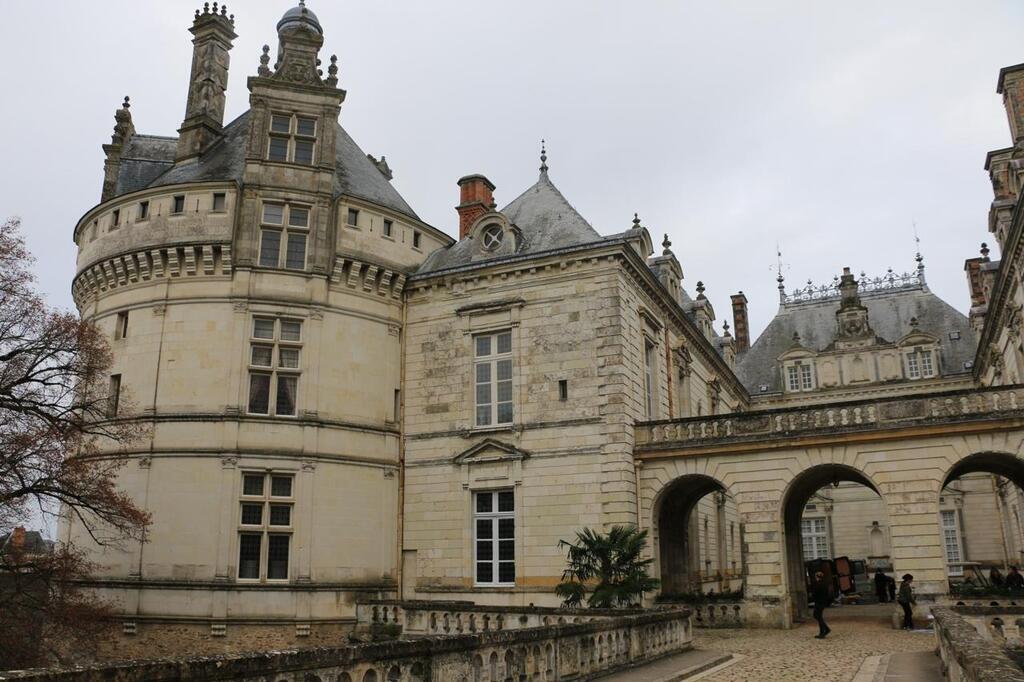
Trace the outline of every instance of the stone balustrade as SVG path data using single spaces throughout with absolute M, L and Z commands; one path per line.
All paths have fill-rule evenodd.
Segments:
M 426 600 L 374 600 L 356 603 L 357 631 L 364 631 L 375 625 L 399 625 L 403 638 L 430 635 L 445 635 L 512 630 L 559 625 L 584 623 L 644 613 L 643 609 L 574 609 L 527 606 L 488 606 L 468 601 Z
M 741 628 L 745 626 L 745 601 L 698 604 L 688 607 L 692 610 L 693 626 L 700 628 Z
M 155 682 L 175 680 L 226 680 L 263 682 L 414 682 L 430 680 L 491 682 L 526 679 L 548 681 L 590 679 L 609 671 L 638 665 L 692 648 L 690 613 L 687 609 L 662 609 L 638 613 L 598 616 L 586 622 L 486 631 L 473 634 L 431 635 L 416 638 L 349 646 L 234 654 L 186 659 L 138 661 L 68 670 L 11 671 L 0 674 L 0 679 L 39 682 Z M 383 608 L 379 605 L 378 615 L 383 618 Z
M 739 444 L 749 442 L 767 446 L 772 441 L 797 437 L 838 436 L 861 431 L 880 431 L 936 425 L 949 426 L 953 424 L 1024 416 L 1024 405 L 1018 403 L 1018 394 L 1024 398 L 1024 387 L 1000 387 L 984 389 L 971 389 L 919 396 L 895 397 L 821 405 L 812 407 L 804 406 L 640 423 L 635 427 L 636 447 L 638 451 L 676 450 L 691 447 L 705 448 L 711 445 Z
M 936 607 L 932 608 L 938 653 L 942 659 L 944 673 L 948 682 L 987 682 L 997 680 L 1001 682 L 1024 682 L 1024 671 L 1007 654 L 1004 647 L 993 639 L 982 634 L 977 627 L 960 613 L 960 607 Z M 995 617 L 991 612 L 987 616 Z M 989 607 L 994 610 L 1000 607 Z

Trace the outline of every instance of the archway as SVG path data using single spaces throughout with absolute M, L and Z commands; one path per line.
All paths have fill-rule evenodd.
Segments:
M 683 476 L 675 480 L 664 489 L 654 509 L 662 595 L 737 590 L 742 586 L 742 531 L 735 503 L 722 483 L 708 476 L 693 474 Z
M 1024 530 L 1021 525 L 1024 507 L 1024 460 L 1009 453 L 988 452 L 969 455 L 956 463 L 945 476 L 939 497 L 939 525 L 943 557 L 951 591 L 968 582 L 983 588 L 994 567 L 1005 575 L 1009 567 L 1024 564 Z
M 811 467 L 793 479 L 783 497 L 782 510 L 786 574 L 792 617 L 795 622 L 808 616 L 808 599 L 805 562 L 810 559 L 830 559 L 845 555 L 858 562 L 867 559 L 880 545 L 884 548 L 884 530 L 888 525 L 884 502 L 876 486 L 863 472 L 845 465 L 825 464 Z M 867 488 L 871 499 L 857 500 L 855 491 L 863 486 Z M 856 507 L 873 502 L 873 511 L 866 513 Z M 872 592 L 871 585 L 858 585 L 858 591 Z M 840 537 L 833 532 L 837 529 L 851 537 Z M 816 509 L 828 505 L 829 509 Z M 846 547 L 857 548 L 849 552 Z

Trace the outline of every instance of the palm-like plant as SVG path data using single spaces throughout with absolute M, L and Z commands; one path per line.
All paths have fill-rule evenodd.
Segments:
M 576 533 L 576 543 L 560 540 L 559 546 L 568 548 L 567 553 L 568 566 L 563 573 L 563 580 L 554 590 L 563 600 L 564 606 L 574 608 L 581 605 L 589 587 L 593 587 L 586 603 L 592 608 L 609 608 L 633 606 L 638 602 L 642 593 L 656 588 L 660 582 L 648 575 L 648 568 L 654 559 L 643 559 L 641 555 L 647 540 L 647 532 L 631 526 L 614 526 L 605 534 L 586 528 Z

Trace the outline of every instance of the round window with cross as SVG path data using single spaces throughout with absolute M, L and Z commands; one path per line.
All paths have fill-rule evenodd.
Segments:
M 485 227 L 482 233 L 482 247 L 486 250 L 491 251 L 497 248 L 502 242 L 504 231 L 500 224 L 494 223 Z

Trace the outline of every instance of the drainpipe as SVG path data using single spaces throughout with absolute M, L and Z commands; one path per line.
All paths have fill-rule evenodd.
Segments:
M 399 431 L 398 439 L 398 457 L 399 461 L 398 482 L 398 511 L 396 552 L 396 573 L 398 593 L 396 597 L 402 600 L 404 593 L 404 573 L 403 569 L 404 555 L 404 499 L 405 465 L 404 417 L 405 389 L 405 378 L 406 366 L 405 349 L 407 334 L 407 305 L 403 291 L 401 323 L 399 334 L 400 342 L 399 346 L 400 354 L 399 401 L 396 407 L 398 412 L 395 416 Z

